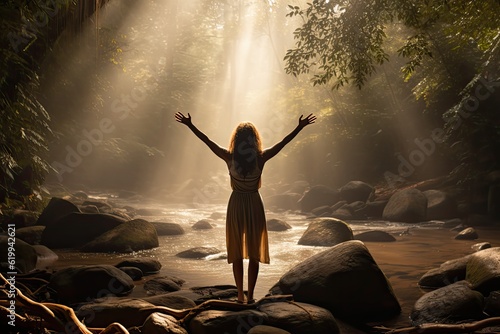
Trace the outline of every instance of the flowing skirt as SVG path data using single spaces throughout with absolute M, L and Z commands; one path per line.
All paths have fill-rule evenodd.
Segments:
M 270 263 L 267 228 L 265 213 L 263 203 L 259 192 L 241 192 L 233 191 L 231 195 L 228 203 L 226 219 L 226 242 L 228 257 L 228 263 L 232 263 L 237 260 L 249 258 L 264 263 Z

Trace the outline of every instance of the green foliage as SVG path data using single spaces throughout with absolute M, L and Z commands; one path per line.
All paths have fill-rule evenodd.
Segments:
M 1 8 L 2 18 L 0 40 L 1 49 L 0 78 L 0 105 L 2 122 L 0 124 L 0 201 L 9 196 L 25 195 L 31 195 L 33 188 L 38 188 L 49 168 L 44 158 L 47 148 L 46 138 L 52 133 L 49 125 L 50 117 L 36 96 L 39 83 L 33 56 L 30 52 L 36 40 L 42 35 L 43 27 L 48 19 L 47 13 L 41 9 L 36 1 L 31 3 L 6 2 Z
M 40 101 L 39 92 L 39 68 L 64 25 L 70 22 L 67 16 L 78 6 L 73 0 L 36 1 L 2 1 L 0 12 L 2 19 L 0 26 L 0 108 L 1 112 L 0 135 L 0 203 L 12 198 L 24 199 L 26 205 L 34 198 L 41 198 L 40 193 L 41 186 L 50 168 L 46 160 L 49 141 L 53 135 L 50 125 L 51 117 Z
M 500 4 L 497 0 L 478 1 L 462 0 L 453 2 L 442 0 L 427 1 L 415 0 L 372 0 L 368 1 L 362 0 L 351 1 L 347 0 L 332 1 L 326 0 L 314 0 L 304 9 L 297 6 L 290 6 L 289 17 L 301 16 L 305 23 L 295 31 L 296 47 L 288 51 L 285 57 L 287 73 L 295 75 L 313 72 L 313 84 L 332 84 L 335 89 L 351 83 L 360 88 L 375 71 L 376 66 L 386 62 L 389 56 L 386 44 L 388 27 L 401 24 L 400 33 L 410 33 L 397 53 L 409 59 L 407 64 L 403 66 L 402 71 L 406 80 L 410 79 L 417 69 L 435 54 L 435 49 L 448 46 L 455 52 L 461 52 L 470 47 L 472 40 L 483 53 L 491 52 L 492 45 L 491 38 L 499 32 L 500 18 L 497 14 L 500 9 Z M 442 32 L 442 38 L 434 39 L 436 32 Z
M 500 162 L 496 154 L 500 148 L 500 143 L 497 139 L 500 132 L 498 114 L 495 107 L 499 100 L 498 87 L 485 101 L 481 100 L 473 113 L 464 118 L 463 107 L 469 97 L 474 95 L 480 79 L 498 83 L 500 55 L 498 44 L 500 39 L 500 0 L 475 1 L 469 0 L 446 1 L 442 0 L 315 0 L 303 6 L 289 6 L 288 17 L 301 17 L 304 23 L 294 31 L 295 47 L 286 52 L 286 72 L 293 75 L 312 74 L 313 85 L 328 85 L 337 89 L 348 84 L 361 88 L 380 80 L 381 75 L 374 76 L 377 70 L 384 69 L 388 60 L 392 63 L 404 61 L 400 66 L 400 88 L 406 84 L 412 85 L 412 96 L 425 102 L 423 117 L 427 114 L 435 118 L 443 116 L 445 120 L 434 124 L 446 130 L 446 140 L 443 146 L 446 154 L 455 158 L 457 167 L 453 173 L 459 175 L 465 180 L 473 178 L 474 173 L 485 173 L 500 166 Z M 460 123 L 453 122 L 449 119 L 458 119 Z M 359 119 L 368 120 L 364 115 Z

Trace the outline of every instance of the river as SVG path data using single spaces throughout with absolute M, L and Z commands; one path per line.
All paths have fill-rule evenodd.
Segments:
M 204 205 L 196 208 L 179 205 L 169 205 L 153 204 L 149 207 L 154 209 L 159 215 L 136 217 L 152 221 L 167 221 L 179 223 L 184 229 L 186 233 L 182 235 L 159 237 L 160 246 L 155 249 L 128 254 L 81 253 L 70 250 L 58 250 L 59 261 L 50 265 L 49 269 L 56 269 L 75 264 L 116 264 L 123 259 L 133 257 L 151 257 L 159 260 L 163 266 L 159 274 L 154 276 L 171 275 L 179 277 L 185 280 L 184 288 L 223 284 L 234 284 L 231 267 L 224 258 L 216 257 L 206 260 L 178 258 L 175 254 L 188 249 L 201 246 L 215 247 L 225 252 L 225 205 Z M 472 245 L 479 242 L 490 242 L 494 248 L 500 244 L 500 228 L 477 227 L 479 239 L 470 241 L 453 239 L 456 233 L 447 228 L 443 228 L 439 222 L 422 223 L 413 225 L 380 221 L 357 221 L 349 223 L 354 233 L 374 229 L 383 230 L 396 236 L 397 242 L 365 242 L 367 247 L 377 263 L 388 278 L 402 307 L 401 315 L 385 324 L 398 327 L 408 325 L 408 316 L 414 303 L 424 292 L 417 284 L 420 277 L 428 270 L 438 266 L 443 262 L 472 253 Z M 312 219 L 297 212 L 273 212 L 267 211 L 267 218 L 278 218 L 287 222 L 293 227 L 286 231 L 269 233 L 271 264 L 261 264 L 255 295 L 257 299 L 265 296 L 268 291 L 286 271 L 305 259 L 326 249 L 325 247 L 304 246 L 298 245 L 298 241 Z M 213 230 L 195 230 L 190 227 L 199 220 L 211 217 L 214 213 L 221 218 L 213 220 Z M 136 297 L 145 296 L 145 291 L 140 286 L 149 276 L 140 281 L 132 295 Z M 409 229 L 409 234 L 401 233 Z

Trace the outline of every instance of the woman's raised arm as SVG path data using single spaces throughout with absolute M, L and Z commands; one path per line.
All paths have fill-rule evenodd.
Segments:
M 226 162 L 230 160 L 230 154 L 228 150 L 220 146 L 216 143 L 212 141 L 209 137 L 199 130 L 192 122 L 189 112 L 187 117 L 180 112 L 176 112 L 175 117 L 176 121 L 185 125 L 201 140 L 212 150 L 212 152 L 222 159 Z
M 286 136 L 279 142 L 275 144 L 275 145 L 268 149 L 264 150 L 263 154 L 264 162 L 265 162 L 273 157 L 277 154 L 307 125 L 312 124 L 316 121 L 316 116 L 310 114 L 306 117 L 304 119 L 302 114 L 299 118 L 299 123 L 295 129 Z

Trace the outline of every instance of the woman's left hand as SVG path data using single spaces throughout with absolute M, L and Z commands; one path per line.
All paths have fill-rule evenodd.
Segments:
M 299 121 L 299 126 L 302 128 L 310 124 L 316 123 L 315 122 L 317 118 L 312 113 L 307 116 L 307 117 L 303 119 L 303 115 L 300 116 Z

